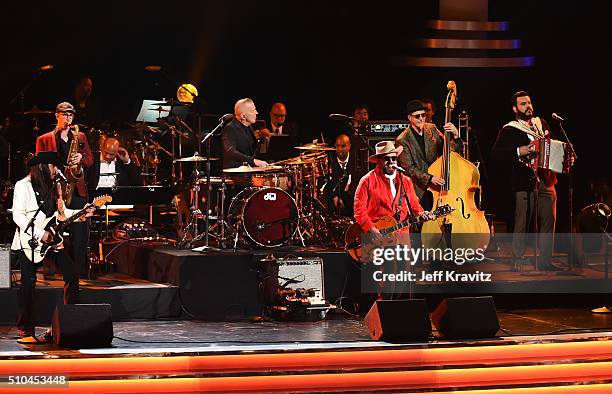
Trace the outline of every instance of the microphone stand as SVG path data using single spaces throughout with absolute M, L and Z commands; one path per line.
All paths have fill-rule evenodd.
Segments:
M 226 123 L 222 118 L 218 125 L 207 134 L 200 142 L 200 144 L 206 143 L 206 161 L 205 166 L 207 185 L 205 225 L 205 231 L 204 235 L 206 244 L 193 250 L 203 253 L 207 251 L 211 251 L 218 252 L 220 249 L 209 246 L 209 227 L 210 205 L 210 199 L 212 191 L 212 186 L 210 180 L 211 164 L 211 137 L 223 127 Z
M 574 234 L 573 221 L 573 194 L 574 190 L 573 185 L 573 173 L 572 166 L 569 166 L 568 171 L 568 199 L 569 221 L 569 227 L 570 225 L 569 233 L 570 235 L 568 253 L 568 271 L 562 271 L 557 273 L 557 275 L 563 275 L 580 276 L 580 274 L 573 272 L 574 264 L 574 239 L 573 232 Z M 563 126 L 562 120 L 558 118 L 554 118 L 558 121 L 561 130 L 570 149 L 570 153 L 573 157 L 574 161 L 577 157 L 573 145 Z

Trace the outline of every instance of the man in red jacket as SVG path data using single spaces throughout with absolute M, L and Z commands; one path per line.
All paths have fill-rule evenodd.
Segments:
M 381 246 L 380 242 L 382 235 L 375 224 L 380 219 L 386 216 L 392 216 L 399 222 L 403 221 L 412 216 L 422 216 L 427 219 L 432 219 L 433 215 L 429 212 L 423 210 L 416 195 L 411 179 L 397 170 L 397 159 L 402 150 L 402 145 L 396 148 L 393 141 L 383 141 L 376 144 L 375 149 L 375 154 L 370 157 L 368 161 L 377 163 L 377 167 L 361 178 L 356 190 L 354 202 L 354 214 L 356 222 L 360 225 L 365 234 L 362 238 L 362 245 L 366 245 L 370 241 L 375 248 L 388 247 L 389 245 Z M 385 266 L 380 266 L 375 261 L 366 268 L 362 283 L 362 288 L 378 293 L 378 298 L 382 298 L 382 293 L 386 293 L 391 299 L 410 290 L 409 283 L 374 279 L 374 286 L 370 287 L 372 275 L 376 270 L 390 274 L 396 274 L 406 271 L 410 271 L 412 262 L 393 258 L 384 260 Z M 394 233 L 393 244 L 410 246 L 409 229 L 405 228 Z M 364 262 L 369 263 L 373 256 L 367 256 Z
M 57 152 L 59 162 L 65 165 L 80 164 L 83 172 L 93 165 L 93 157 L 85 133 L 78 133 L 78 150 L 68 158 L 70 148 L 75 131 L 70 127 L 75 115 L 75 111 L 73 105 L 67 102 L 57 104 L 55 114 L 57 121 L 56 127 L 51 131 L 38 137 L 36 143 L 36 153 L 48 151 Z M 87 248 L 89 240 L 89 230 L 87 221 L 78 221 L 69 226 L 71 234 L 72 254 L 81 278 L 88 278 L 88 257 Z M 81 209 L 89 201 L 85 174 L 77 182 L 69 209 Z
M 375 222 L 385 216 L 392 216 L 399 222 L 405 220 L 410 216 L 416 216 L 423 215 L 428 218 L 433 218 L 432 214 L 423 210 L 415 193 L 414 187 L 411 179 L 396 170 L 397 166 L 397 157 L 402 151 L 402 146 L 395 147 L 393 141 L 381 141 L 375 145 L 376 153 L 369 158 L 370 162 L 377 163 L 377 167 L 362 177 L 356 189 L 354 205 L 354 213 L 355 219 L 365 233 L 369 233 L 375 239 L 380 237 L 380 231 L 374 226 Z

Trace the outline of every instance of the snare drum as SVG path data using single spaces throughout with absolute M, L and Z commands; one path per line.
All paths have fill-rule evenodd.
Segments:
M 297 231 L 298 225 L 298 210 L 294 199 L 285 191 L 279 188 L 246 188 L 236 195 L 231 202 L 228 215 L 228 224 L 238 232 L 257 245 L 265 247 L 278 247 L 289 241 Z
M 251 180 L 251 185 L 255 187 L 271 187 L 278 188 L 284 190 L 289 190 L 289 177 L 287 172 L 283 171 L 281 172 L 269 172 L 258 174 L 252 175 Z

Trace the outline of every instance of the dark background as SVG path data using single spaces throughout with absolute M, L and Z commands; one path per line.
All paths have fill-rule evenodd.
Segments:
M 611 46 L 606 1 L 561 2 L 545 1 L 529 2 L 491 1 L 488 19 L 510 21 L 509 37 L 523 39 L 522 54 L 535 55 L 535 67 L 521 69 L 429 69 L 392 66 L 388 58 L 408 52 L 407 43 L 418 34 L 412 29 L 418 21 L 438 18 L 437 2 L 423 2 L 281 1 L 75 2 L 19 2 L 3 5 L 0 27 L 3 54 L 0 66 L 0 100 L 3 118 L 21 109 L 18 104 L 7 104 L 32 77 L 37 66 L 54 63 L 55 69 L 40 76 L 25 95 L 25 109 L 35 104 L 47 110 L 71 95 L 74 81 L 83 74 L 91 75 L 94 81 L 94 96 L 114 128 L 120 128 L 123 120 L 132 120 L 141 98 L 174 97 L 178 82 L 192 82 L 198 87 L 203 111 L 214 114 L 230 113 L 237 98 L 253 97 L 262 118 L 267 120 L 271 103 L 281 100 L 288 106 L 288 119 L 297 122 L 306 135 L 335 134 L 339 125 L 326 119 L 331 112 L 349 113 L 355 103 L 368 103 L 372 119 L 401 119 L 406 101 L 428 95 L 443 107 L 447 79 L 456 80 L 459 91 L 458 110 L 466 109 L 481 147 L 487 178 L 483 180 L 485 209 L 507 219 L 512 211 L 507 174 L 490 160 L 489 151 L 499 128 L 512 118 L 509 98 L 518 89 L 530 90 L 537 114 L 547 119 L 555 131 L 558 125 L 549 118 L 552 111 L 567 118 L 566 127 L 575 143 L 579 159 L 575 169 L 575 212 L 591 201 L 589 181 L 610 174 L 609 94 L 612 86 L 608 51 Z M 567 231 L 567 176 L 559 177 L 558 231 Z M 144 66 L 154 64 L 163 66 L 166 74 L 146 72 Z M 440 127 L 444 109 L 438 110 L 437 122 Z

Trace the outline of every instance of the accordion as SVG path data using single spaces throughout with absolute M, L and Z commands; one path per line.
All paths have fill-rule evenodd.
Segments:
M 545 169 L 559 174 L 564 173 L 564 174 L 569 173 L 571 167 L 574 163 L 574 156 L 569 144 L 556 140 L 545 138 L 534 140 L 529 144 L 535 147 L 534 153 L 524 157 L 522 161 L 529 167 L 535 169 Z

